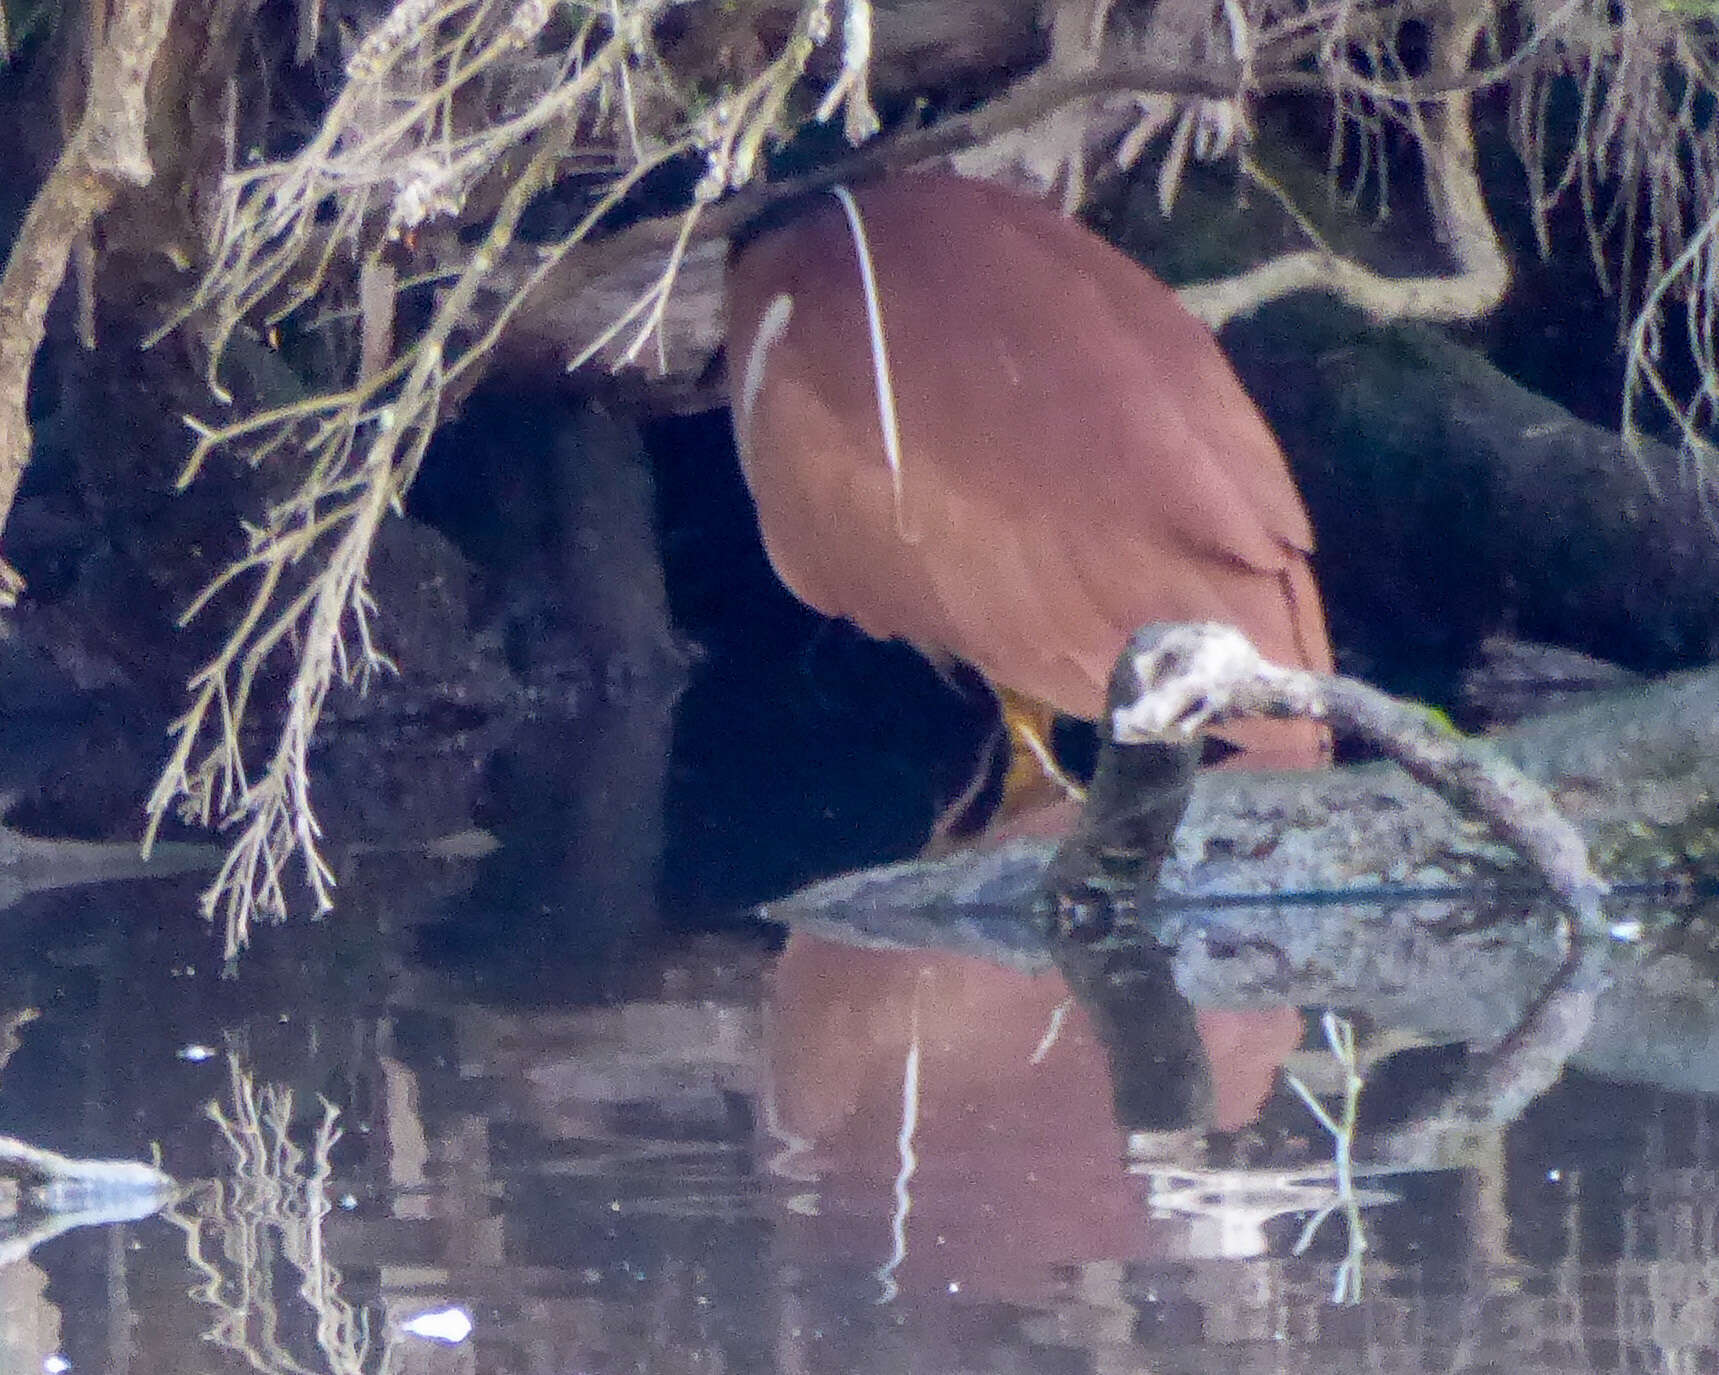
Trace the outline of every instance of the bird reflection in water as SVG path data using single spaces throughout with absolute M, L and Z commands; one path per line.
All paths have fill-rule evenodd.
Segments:
M 774 969 L 766 1030 L 771 1128 L 779 1147 L 771 1165 L 787 1193 L 810 1201 L 792 1210 L 783 1234 L 806 1256 L 845 1256 L 878 1272 L 883 1289 L 935 1294 L 955 1285 L 970 1295 L 1026 1301 L 1036 1297 L 1054 1266 L 1177 1252 L 1186 1226 L 1150 1218 L 1143 1185 L 1126 1170 L 1111 1059 L 1087 1006 L 1073 999 L 1061 974 L 1009 969 L 978 957 L 930 951 L 864 949 L 796 930 Z M 1187 1075 L 1210 1074 L 1197 1117 L 1185 1122 L 1191 1155 L 1205 1130 L 1236 1131 L 1251 1122 L 1275 1087 L 1278 1067 L 1302 1039 L 1301 1014 L 1287 1007 L 1266 1013 L 1198 1012 Z

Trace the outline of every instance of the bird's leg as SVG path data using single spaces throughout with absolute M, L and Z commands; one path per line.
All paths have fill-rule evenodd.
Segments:
M 930 856 L 944 855 L 961 848 L 1029 835 L 1061 836 L 1074 824 L 1085 791 L 1057 763 L 1050 743 L 1055 711 L 1034 699 L 991 684 L 1002 716 L 979 762 L 971 784 L 940 814 L 923 854 Z M 984 802 L 997 788 L 997 804 L 987 809 Z M 999 762 L 1003 765 L 1000 785 L 995 782 Z
M 1047 783 L 1060 796 L 1078 801 L 1084 799 L 1086 791 L 1059 766 L 1050 742 L 1056 713 L 1048 705 L 1007 688 L 995 687 L 995 691 L 1010 745 L 999 813 L 1012 813 L 1046 800 Z

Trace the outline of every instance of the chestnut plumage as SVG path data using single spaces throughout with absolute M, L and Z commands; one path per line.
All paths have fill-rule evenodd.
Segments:
M 1004 189 L 940 174 L 903 176 L 811 199 L 801 213 L 745 242 L 730 262 L 728 352 L 735 431 L 771 561 L 786 584 L 810 605 L 868 631 L 970 662 L 993 683 L 1076 717 L 1097 718 L 1115 657 L 1137 626 L 1152 620 L 1216 620 L 1239 626 L 1271 660 L 1327 672 L 1333 661 L 1309 559 L 1313 533 L 1278 444 L 1208 331 L 1157 278 L 1074 222 Z M 1315 767 L 1328 757 L 1325 732 L 1307 721 L 1259 721 L 1236 727 L 1234 738 L 1253 767 Z

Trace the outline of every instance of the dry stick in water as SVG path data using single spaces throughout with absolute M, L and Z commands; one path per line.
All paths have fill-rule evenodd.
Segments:
M 1187 739 L 1211 725 L 1241 716 L 1304 717 L 1328 722 L 1373 741 L 1406 772 L 1456 804 L 1477 813 L 1540 871 L 1585 935 L 1604 931 L 1601 903 L 1610 887 L 1593 869 L 1580 833 L 1558 810 L 1547 791 L 1502 757 L 1438 724 L 1430 714 L 1351 679 L 1283 667 L 1265 661 L 1241 632 L 1220 623 L 1147 626 L 1133 637 L 1128 648 L 1142 692 L 1133 703 L 1114 709 L 1109 727 L 1118 743 Z
M 1431 714 L 1350 679 L 1268 664 L 1238 630 L 1219 624 L 1150 625 L 1137 632 L 1125 650 L 1140 690 L 1133 702 L 1112 709 L 1109 732 L 1120 745 L 1191 739 L 1206 726 L 1239 716 L 1295 716 L 1327 721 L 1374 742 L 1405 771 L 1458 806 L 1476 813 L 1539 870 L 1575 922 L 1575 936 L 1560 970 L 1533 998 L 1514 1028 L 1475 1063 L 1436 1113 L 1397 1133 L 1391 1156 L 1403 1160 L 1433 1156 L 1444 1136 L 1509 1121 L 1555 1081 L 1591 1029 L 1599 997 L 1609 981 L 1604 937 L 1624 938 L 1629 932 L 1605 926 L 1602 904 L 1610 886 L 1593 870 L 1580 833 L 1558 810 L 1547 791 L 1499 755 L 1437 723 Z

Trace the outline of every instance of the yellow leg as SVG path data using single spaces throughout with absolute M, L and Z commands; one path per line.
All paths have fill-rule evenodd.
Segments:
M 1062 796 L 1078 800 L 1084 799 L 1084 789 L 1064 772 L 1056 761 L 1051 745 L 1051 734 L 1055 712 L 1044 704 L 1005 688 L 995 688 L 1011 745 L 999 813 L 1018 811 L 1024 806 L 1044 801 L 1047 783 Z
M 994 688 L 1002 717 L 1002 728 L 993 736 L 970 786 L 944 809 L 922 854 L 935 857 L 993 839 L 1009 838 L 1018 835 L 1058 835 L 1073 821 L 1071 802 L 1083 800 L 1085 791 L 1058 766 L 1050 742 L 1055 712 L 1043 704 L 1004 689 Z M 994 775 L 999 749 L 1005 753 L 1000 799 L 977 826 L 976 804 Z

